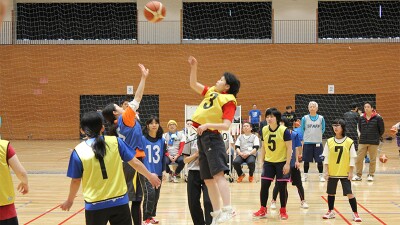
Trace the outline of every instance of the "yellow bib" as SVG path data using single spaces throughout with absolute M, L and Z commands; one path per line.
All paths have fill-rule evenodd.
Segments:
M 104 136 L 106 144 L 106 153 L 103 159 L 104 161 L 104 166 L 103 171 L 100 161 L 96 158 L 91 146 L 89 146 L 84 142 L 80 143 L 75 149 L 82 162 L 83 166 L 82 184 L 84 200 L 88 203 L 93 203 L 122 196 L 126 194 L 127 188 L 124 176 L 121 158 L 119 154 L 118 141 L 116 137 L 112 136 Z
M 274 132 L 270 131 L 270 126 L 268 125 L 262 128 L 263 141 L 264 139 L 263 143 L 265 151 L 265 156 L 264 160 L 270 162 L 282 162 L 286 161 L 287 156 L 287 152 L 286 145 L 284 139 L 284 133 L 287 128 L 285 126 L 281 126 L 281 124 Z
M 15 194 L 12 180 L 9 167 L 7 160 L 7 147 L 8 149 L 9 142 L 4 140 L 0 140 L 0 206 L 10 205 L 10 204 L 14 203 L 15 198 Z
M 231 101 L 233 101 L 235 105 L 237 104 L 236 99 L 233 94 L 225 94 L 219 93 L 215 91 L 215 85 L 209 89 L 205 95 L 203 100 L 197 108 L 195 112 L 192 117 L 192 120 L 201 125 L 207 123 L 223 123 L 222 115 L 223 117 L 222 106 Z
M 349 172 L 350 164 L 350 151 L 351 147 L 353 144 L 353 140 L 350 138 L 346 137 L 344 141 L 342 143 L 338 143 L 336 142 L 334 137 L 327 139 L 328 150 L 329 148 L 328 159 L 329 163 L 328 161 L 329 176 L 334 177 L 347 177 Z

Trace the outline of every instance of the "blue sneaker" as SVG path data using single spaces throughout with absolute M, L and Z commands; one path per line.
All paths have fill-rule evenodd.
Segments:
M 365 163 L 370 163 L 370 158 L 368 157 L 365 158 Z

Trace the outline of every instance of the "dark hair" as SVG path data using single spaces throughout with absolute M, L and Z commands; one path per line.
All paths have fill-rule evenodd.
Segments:
M 186 119 L 186 122 L 190 122 L 189 121 L 193 122 L 194 121 L 190 119 Z
M 354 109 L 358 108 L 357 103 L 353 102 L 354 103 L 351 103 L 350 107 L 352 108 L 350 109 Z
M 223 75 L 226 81 L 226 85 L 227 83 L 230 87 L 227 93 L 234 95 L 236 97 L 239 91 L 240 87 L 240 82 L 236 77 L 234 74 L 227 72 L 226 71 Z
M 114 103 L 110 103 L 102 110 L 102 114 L 104 118 L 109 124 L 110 125 L 109 127 L 108 134 L 112 136 L 118 136 L 117 131 L 117 127 L 118 125 L 113 122 L 116 120 L 116 119 L 114 115 L 115 107 Z
M 292 109 L 292 106 L 288 105 L 290 106 L 286 106 L 286 110 L 291 109 Z
M 162 127 L 161 126 L 159 118 L 157 116 L 151 115 L 149 119 L 147 121 L 146 119 L 145 125 L 142 130 L 143 136 L 144 134 L 147 138 L 149 135 L 149 130 L 147 126 L 153 122 L 154 121 L 159 124 L 159 127 L 156 133 L 156 137 L 157 139 L 161 139 L 164 132 Z
M 104 140 L 100 135 L 102 127 L 103 127 L 103 123 L 101 115 L 96 112 L 88 112 L 90 113 L 85 113 L 82 117 L 80 124 L 81 128 L 84 132 L 87 137 L 90 138 L 95 138 L 95 140 L 92 146 L 92 149 L 97 159 L 102 158 L 105 156 L 106 152 L 106 144 Z
M 284 126 L 288 128 L 291 127 L 290 124 L 290 122 L 286 116 L 282 116 L 281 121 L 282 122 L 284 123 Z
M 342 130 L 342 136 L 345 136 L 346 134 L 346 124 L 345 120 L 341 119 L 335 119 L 332 124 L 340 124 L 342 128 L 343 132 Z
M 265 117 L 267 117 L 269 115 L 274 115 L 272 116 L 276 117 L 277 123 L 278 124 L 280 123 L 282 119 L 281 120 L 281 115 L 282 115 L 280 111 L 276 108 L 270 108 L 266 110 Z
M 363 105 L 364 107 L 367 103 L 368 104 L 372 107 L 371 108 L 375 109 L 375 105 L 371 102 L 369 101 L 365 101 Z
M 129 104 L 129 100 L 127 99 L 123 100 L 120 104 L 122 106 L 124 102 L 128 102 Z
M 250 122 L 243 122 L 242 124 L 242 128 L 244 124 L 249 124 L 251 129 L 252 127 L 252 126 Z

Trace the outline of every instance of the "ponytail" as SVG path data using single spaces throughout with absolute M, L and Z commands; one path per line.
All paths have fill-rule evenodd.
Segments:
M 99 135 L 95 138 L 95 140 L 92 147 L 94 153 L 96 158 L 99 159 L 104 157 L 106 153 L 106 144 L 104 139 L 105 138 Z
M 104 157 L 106 153 L 106 144 L 103 137 L 100 135 L 103 127 L 103 121 L 101 115 L 96 112 L 91 112 L 84 114 L 81 120 L 81 128 L 84 132 L 87 137 L 90 138 L 95 138 L 92 148 L 96 158 L 99 159 Z

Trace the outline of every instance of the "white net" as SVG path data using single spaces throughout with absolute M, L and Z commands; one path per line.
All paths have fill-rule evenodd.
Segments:
M 187 60 L 189 55 L 195 56 L 199 62 L 198 78 L 201 83 L 212 86 L 226 70 L 238 75 L 242 85 L 237 100 L 242 107 L 241 114 L 243 120 L 248 119 L 248 112 L 255 103 L 262 112 L 269 107 L 276 107 L 283 112 L 287 105 L 295 106 L 299 116 L 307 113 L 306 108 L 309 100 L 316 100 L 320 106 L 320 113 L 330 119 L 342 115 L 353 101 L 361 105 L 364 100 L 375 100 L 378 111 L 389 126 L 397 121 L 400 108 L 397 103 L 400 98 L 398 90 L 400 69 L 399 65 L 400 47 L 397 43 L 333 44 L 230 44 L 222 39 L 234 39 L 238 43 L 245 38 L 271 41 L 279 35 L 269 28 L 267 19 L 256 19 L 261 22 L 230 29 L 224 27 L 236 27 L 235 23 L 216 23 L 223 20 L 207 17 L 217 11 L 227 14 L 229 9 L 234 21 L 243 21 L 270 15 L 259 9 L 270 4 L 262 3 L 244 7 L 249 13 L 240 12 L 241 8 L 232 3 L 214 5 L 215 9 L 207 5 L 190 7 L 195 16 L 191 19 L 196 26 L 185 26 L 186 15 L 184 11 L 182 21 L 164 21 L 155 25 L 139 20 L 137 36 L 122 36 L 134 32 L 128 27 L 117 27 L 118 15 L 110 19 L 108 14 L 122 13 L 124 19 L 136 13 L 128 6 L 115 6 L 110 3 L 102 5 L 107 15 L 102 17 L 103 8 L 82 6 L 68 6 L 70 10 L 61 10 L 62 4 L 39 5 L 35 11 L 29 2 L 30 11 L 25 5 L 17 5 L 17 9 L 24 8 L 26 17 L 20 25 L 17 10 L 15 26 L 3 26 L 3 28 L 16 29 L 15 34 L 6 45 L 0 45 L 0 113 L 1 121 L 0 134 L 7 139 L 79 139 L 79 121 L 82 110 L 97 110 L 111 101 L 120 104 L 121 98 L 127 96 L 127 87 L 132 85 L 135 91 L 141 77 L 137 64 L 142 63 L 151 70 L 147 82 L 144 95 L 152 97 L 140 107 L 140 115 L 159 114 L 164 129 L 168 120 L 173 119 L 178 122 L 178 129 L 184 129 L 185 105 L 198 105 L 202 98 L 189 87 L 189 66 Z M 196 39 L 224 44 L 159 44 L 99 45 L 95 42 L 69 45 L 49 44 L 49 39 L 59 43 L 58 39 L 93 39 L 116 41 L 146 37 L 158 39 L 168 42 L 168 35 L 174 35 L 173 40 Z M 182 25 L 183 33 L 175 32 L 166 34 L 156 29 L 139 29 L 143 27 L 156 28 L 167 27 L 169 22 Z M 295 21 L 274 21 L 275 25 L 282 22 L 302 31 L 302 24 Z M 75 21 L 59 26 L 55 15 Z M 44 23 L 30 18 L 50 18 L 52 22 Z M 328 95 L 328 85 L 334 85 L 334 93 Z M 167 5 L 167 12 L 181 12 L 179 8 L 173 10 Z M 139 38 L 138 43 L 147 43 L 147 38 Z M 214 35 L 220 31 L 224 36 L 219 38 Z M 266 36 L 260 29 L 270 29 Z M 91 100 L 83 101 L 83 96 L 89 96 Z M 77 15 L 92 15 L 84 19 Z M 142 6 L 138 6 L 137 12 L 142 12 Z M 19 40 L 28 45 L 18 45 Z M 184 10 L 190 5 L 182 4 Z M 359 21 L 358 27 L 366 23 Z M 200 21 L 204 21 L 205 25 L 200 26 Z M 205 40 L 211 38 L 218 40 Z

